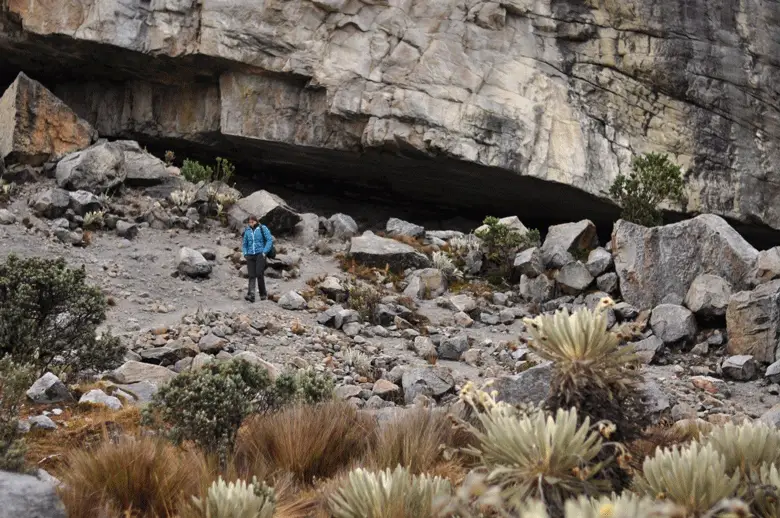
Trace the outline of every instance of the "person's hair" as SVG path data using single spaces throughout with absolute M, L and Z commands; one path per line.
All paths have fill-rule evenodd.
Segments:
M 247 223 L 251 221 L 258 221 L 259 223 L 259 219 L 254 215 L 249 215 L 247 219 Z

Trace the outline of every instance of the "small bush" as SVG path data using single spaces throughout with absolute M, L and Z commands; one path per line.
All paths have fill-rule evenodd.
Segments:
M 70 518 L 92 518 L 99 516 L 129 516 L 151 518 L 172 516 L 180 505 L 193 495 L 199 494 L 203 478 L 207 477 L 205 460 L 199 455 L 182 451 L 162 440 L 149 438 L 139 439 L 124 437 L 117 443 L 106 442 L 93 450 L 77 450 L 68 454 L 64 467 L 59 475 L 63 483 L 60 493 Z
M 232 450 L 241 423 L 258 405 L 257 399 L 265 394 L 271 383 L 268 373 L 265 369 L 242 360 L 233 360 L 225 363 L 211 363 L 196 371 L 182 373 L 158 391 L 145 412 L 145 422 L 149 424 L 163 424 L 167 426 L 168 435 L 174 442 L 193 441 L 209 453 L 218 453 L 223 462 Z
M 227 484 L 221 477 L 208 488 L 206 497 L 202 499 L 193 496 L 193 512 L 189 516 L 201 518 L 272 518 L 275 508 L 275 494 L 273 489 L 255 479 L 250 485 L 241 480 Z
M 522 233 L 500 222 L 498 218 L 489 216 L 482 223 L 488 227 L 477 232 L 476 236 L 482 240 L 485 257 L 485 262 L 482 269 L 487 275 L 489 280 L 495 284 L 499 283 L 508 277 L 511 272 L 516 254 L 528 248 L 540 245 L 540 235 L 538 230 L 532 229 Z
M 263 404 L 259 410 L 265 411 L 280 409 L 283 405 L 294 404 L 314 404 L 327 401 L 332 399 L 335 386 L 334 379 L 329 375 L 317 372 L 311 368 L 287 371 L 279 375 L 264 397 Z
M 8 356 L 0 360 L 0 471 L 24 471 L 25 465 L 25 455 L 26 449 L 18 428 L 18 417 L 19 407 L 25 396 L 26 391 L 34 380 L 32 370 L 14 363 Z
M 678 201 L 683 199 L 684 193 L 684 182 L 682 176 L 681 168 L 670 160 L 668 156 L 655 153 L 650 153 L 635 157 L 632 162 L 632 172 L 627 176 L 620 174 L 610 188 L 610 195 L 614 197 L 623 209 L 621 217 L 626 220 L 645 226 L 656 226 L 662 224 L 662 214 L 658 206 L 665 201 Z
M 181 174 L 186 180 L 193 183 L 206 182 L 210 182 L 213 177 L 213 169 L 209 166 L 205 166 L 196 161 L 188 159 L 184 159 L 181 169 Z
M 347 302 L 348 307 L 358 312 L 364 321 L 376 324 L 376 308 L 381 303 L 382 295 L 376 288 L 366 283 L 359 282 L 353 283 L 347 286 L 348 297 Z
M 216 167 L 214 171 L 213 181 L 220 181 L 226 183 L 234 176 L 235 172 L 235 166 L 230 162 L 226 159 L 217 156 L 216 161 Z
M 371 417 L 362 414 L 347 402 L 331 402 L 315 406 L 293 406 L 272 414 L 253 416 L 241 432 L 236 451 L 236 464 L 244 474 L 291 473 L 299 482 L 310 483 L 315 479 L 330 477 L 360 457 L 366 451 L 376 423 Z
M 106 300 L 100 289 L 86 284 L 86 272 L 84 268 L 72 269 L 67 267 L 64 259 L 21 259 L 11 255 L 6 262 L 0 264 L 0 357 L 10 355 L 16 362 L 32 364 L 41 373 L 56 360 L 66 368 L 104 370 L 114 368 L 121 363 L 125 350 L 117 338 L 106 332 L 99 339 L 96 334 L 97 328 L 106 318 Z
M 328 504 L 331 512 L 335 518 L 432 518 L 434 514 L 433 503 L 435 499 L 451 494 L 452 490 L 449 482 L 441 478 L 424 475 L 414 476 L 400 466 L 392 470 L 387 470 L 376 473 L 359 468 L 349 473 L 346 484 L 329 497 Z

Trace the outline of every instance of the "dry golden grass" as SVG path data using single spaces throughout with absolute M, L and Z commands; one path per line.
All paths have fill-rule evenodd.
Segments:
M 250 480 L 253 474 L 261 475 L 291 473 L 298 482 L 310 484 L 317 479 L 330 477 L 362 456 L 370 444 L 370 439 L 376 426 L 373 418 L 359 413 L 355 408 L 345 402 L 330 402 L 315 406 L 295 406 L 274 414 L 253 417 L 240 432 L 236 451 L 236 464 L 240 473 Z
M 449 479 L 462 477 L 464 473 L 463 460 L 460 454 L 448 459 L 444 452 L 450 453 L 470 445 L 473 437 L 463 429 L 455 427 L 446 412 L 439 410 L 417 409 L 405 413 L 403 416 L 388 423 L 377 431 L 377 437 L 371 450 L 367 452 L 363 464 L 366 468 L 376 470 L 393 469 L 399 465 L 408 469 L 412 474 L 433 473 Z
M 116 443 L 106 442 L 92 450 L 76 450 L 68 454 L 65 464 L 58 474 L 63 484 L 60 494 L 70 518 L 94 518 L 99 516 L 114 517 L 123 514 L 139 518 L 158 518 L 175 516 L 182 501 L 201 492 L 204 482 L 212 478 L 208 464 L 201 454 L 180 449 L 161 439 L 124 437 Z

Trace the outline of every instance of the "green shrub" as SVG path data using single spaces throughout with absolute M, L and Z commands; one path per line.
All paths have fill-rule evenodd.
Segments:
M 181 168 L 181 173 L 184 178 L 192 183 L 205 182 L 210 182 L 213 177 L 213 169 L 209 166 L 205 166 L 196 161 L 188 159 L 185 159 Z
M 298 403 L 305 404 L 315 404 L 332 399 L 335 386 L 333 378 L 326 374 L 317 373 L 313 368 L 285 372 L 279 375 L 270 389 L 263 406 L 260 410 L 276 410 L 285 405 Z
M 271 384 L 270 377 L 265 369 L 243 360 L 233 360 L 225 363 L 210 363 L 199 370 L 182 373 L 160 389 L 144 412 L 144 421 L 149 425 L 162 424 L 167 425 L 167 431 L 171 440 L 177 443 L 192 441 L 208 452 L 219 454 L 223 461 L 232 450 L 238 430 L 244 418 L 256 408 L 256 399 L 267 391 Z
M 610 195 L 615 198 L 622 208 L 621 218 L 645 226 L 656 226 L 662 224 L 662 214 L 658 205 L 665 201 L 678 201 L 683 199 L 684 193 L 684 183 L 680 166 L 673 163 L 666 154 L 649 153 L 642 156 L 635 157 L 632 162 L 632 172 L 627 176 L 620 174 L 610 188 Z
M 41 373 L 56 360 L 65 368 L 106 370 L 118 366 L 125 352 L 124 348 L 116 337 L 106 332 L 100 339 L 96 335 L 97 327 L 105 320 L 107 301 L 100 289 L 86 284 L 86 273 L 84 268 L 72 269 L 67 267 L 64 259 L 45 259 L 39 258 L 23 259 L 10 255 L 5 263 L 0 263 L 0 357 L 10 355 L 16 362 L 32 364 Z
M 380 292 L 375 288 L 367 283 L 357 282 L 347 286 L 348 297 L 347 302 L 348 307 L 358 312 L 364 321 L 376 324 L 376 307 L 380 304 L 382 297 Z
M 234 176 L 235 172 L 235 166 L 230 162 L 226 159 L 220 157 L 216 157 L 216 167 L 214 172 L 213 181 L 219 181 L 223 182 L 227 184 L 232 177 Z
M 489 215 L 482 223 L 488 228 L 476 231 L 476 236 L 482 240 L 485 259 L 483 270 L 493 283 L 498 284 L 510 275 L 516 254 L 528 248 L 540 245 L 540 235 L 538 230 L 532 229 L 522 233 L 500 222 L 498 218 Z
M 25 447 L 18 428 L 18 414 L 19 406 L 24 399 L 25 392 L 34 380 L 32 370 L 14 363 L 8 356 L 0 360 L 0 471 L 23 471 L 25 464 L 24 458 L 25 452 Z

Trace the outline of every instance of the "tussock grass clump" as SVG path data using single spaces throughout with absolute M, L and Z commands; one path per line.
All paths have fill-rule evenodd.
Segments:
M 183 451 L 160 439 L 147 438 L 139 439 L 124 437 L 117 443 L 104 443 L 93 451 L 77 450 L 70 453 L 60 474 L 63 485 L 60 493 L 70 518 L 93 518 L 97 516 L 124 516 L 125 512 L 132 516 L 142 518 L 154 518 L 174 515 L 182 500 L 199 493 L 202 479 L 207 478 L 205 459 L 197 453 Z
M 452 489 L 448 481 L 441 478 L 422 475 L 412 475 L 405 469 L 399 466 L 393 471 L 387 470 L 376 473 L 359 468 L 351 472 L 345 485 L 334 492 L 328 499 L 328 507 L 335 518 L 434 518 L 433 505 L 435 499 L 443 495 L 451 494 Z
M 534 339 L 528 344 L 530 348 L 542 358 L 553 362 L 554 372 L 550 394 L 547 404 L 552 409 L 567 409 L 575 406 L 583 416 L 588 416 L 595 420 L 609 420 L 617 426 L 616 440 L 625 440 L 637 437 L 646 424 L 647 415 L 642 404 L 639 389 L 640 377 L 638 360 L 632 346 L 621 346 L 619 337 L 607 329 L 607 308 L 614 303 L 605 297 L 594 310 L 584 309 L 571 314 L 565 309 L 557 312 L 553 315 L 541 315 L 533 319 L 523 319 Z
M 689 447 L 659 450 L 654 457 L 645 460 L 642 475 L 635 480 L 635 489 L 641 495 L 667 500 L 684 507 L 689 515 L 701 516 L 719 502 L 735 495 L 740 483 L 740 473 L 728 475 L 726 458 L 711 445 L 704 445 L 694 442 Z
M 291 473 L 297 482 L 309 484 L 316 479 L 327 478 L 348 467 L 366 452 L 376 425 L 374 419 L 358 412 L 355 408 L 347 403 L 334 401 L 315 406 L 299 406 L 289 407 L 277 413 L 252 417 L 241 432 L 236 449 L 236 464 L 240 473 L 247 475 L 258 473 Z

